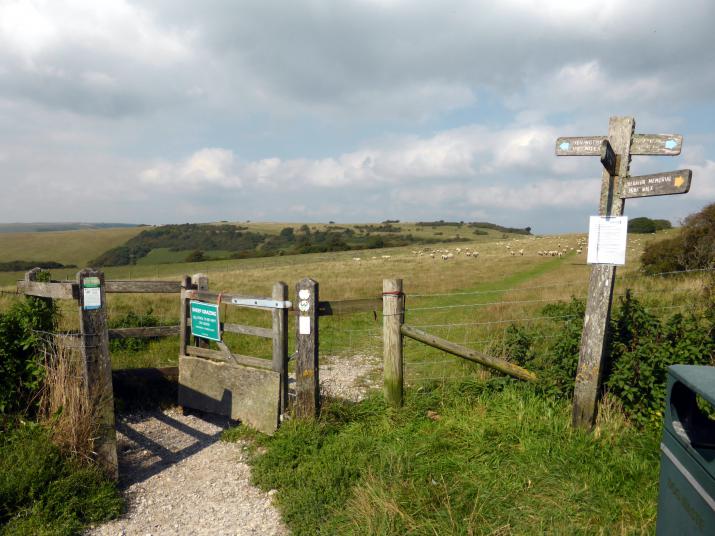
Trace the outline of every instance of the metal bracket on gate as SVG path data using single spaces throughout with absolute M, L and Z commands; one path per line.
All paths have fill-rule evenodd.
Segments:
M 282 301 L 262 299 L 244 298 L 231 298 L 230 303 L 234 305 L 249 306 L 253 306 L 277 309 L 290 309 L 293 304 L 289 301 Z

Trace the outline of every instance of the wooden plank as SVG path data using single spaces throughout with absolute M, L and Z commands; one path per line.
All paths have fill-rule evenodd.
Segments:
M 31 296 L 55 299 L 76 299 L 78 295 L 77 290 L 76 283 L 70 282 L 48 282 L 28 281 L 17 281 L 17 287 L 18 291 Z
M 251 356 L 246 356 L 238 354 L 230 353 L 230 355 L 223 352 L 209 349 L 192 346 L 188 346 L 186 350 L 186 355 L 212 359 L 220 361 L 233 362 L 247 366 L 271 370 L 271 362 L 267 360 L 258 358 Z
M 384 364 L 383 381 L 384 395 L 386 400 L 394 406 L 403 406 L 403 386 L 404 382 L 403 363 L 403 341 L 401 327 L 404 321 L 404 299 L 402 279 L 384 279 L 383 284 L 383 360 Z
M 319 293 L 319 284 L 312 279 L 306 278 L 297 283 L 296 290 L 300 314 L 297 324 L 296 394 L 295 415 L 300 418 L 316 418 L 320 411 L 319 358 L 319 317 L 318 313 Z
M 616 170 L 617 160 L 616 155 L 613 150 L 608 140 L 603 140 L 601 144 L 600 155 L 600 159 L 601 163 L 604 167 L 609 173 L 609 175 L 616 175 Z
M 534 373 L 500 358 L 493 357 L 433 335 L 419 329 L 403 324 L 401 327 L 401 333 L 406 336 L 435 348 L 439 349 L 462 358 L 475 362 L 503 373 L 516 378 L 527 381 L 536 381 L 537 377 Z
M 630 146 L 630 155 L 679 155 L 681 152 L 683 139 L 682 135 L 672 134 L 634 134 Z
M 260 337 L 269 339 L 273 339 L 273 330 L 269 328 L 250 326 L 228 323 L 222 323 L 222 330 L 226 332 Z
M 601 151 L 601 143 L 609 138 L 602 136 L 589 136 L 587 137 L 561 137 L 557 138 L 555 152 L 557 156 L 599 156 Z
M 683 194 L 687 193 L 690 188 L 692 177 L 692 171 L 688 168 L 674 171 L 640 176 L 631 176 L 622 181 L 620 197 L 623 199 L 631 198 Z
M 79 291 L 79 309 L 81 340 L 81 350 L 84 366 L 85 391 L 91 404 L 97 407 L 98 428 L 93 441 L 92 451 L 96 453 L 99 464 L 112 478 L 118 479 L 118 466 L 111 364 L 109 353 L 108 337 L 106 317 L 106 299 L 104 289 L 104 272 L 86 269 L 77 273 L 77 283 Z M 89 278 L 99 281 L 99 308 L 86 308 L 84 287 Z
M 195 357 L 181 356 L 179 360 L 179 391 L 178 398 L 180 406 L 227 416 L 240 421 L 266 434 L 273 434 L 279 425 L 279 403 L 280 373 L 270 370 L 263 370 L 234 363 L 211 361 Z
M 123 328 L 109 329 L 108 332 L 109 339 L 142 338 L 152 338 L 174 336 L 178 335 L 180 331 L 180 325 L 176 325 L 174 326 L 159 326 L 145 327 Z
M 589 284 L 589 289 L 581 341 L 578 367 L 574 390 L 572 422 L 575 427 L 590 428 L 595 424 L 598 397 L 604 365 L 607 358 L 607 333 L 610 317 L 613 289 L 615 281 L 616 269 L 613 265 L 596 264 L 592 267 Z M 630 117 L 611 117 L 609 121 L 609 139 L 615 153 L 620 155 L 617 172 L 618 177 L 627 177 L 631 159 L 629 151 L 636 121 Z M 605 170 L 603 172 L 599 208 L 599 215 L 608 216 L 619 216 L 623 214 L 624 201 L 617 196 L 618 185 L 614 176 Z
M 320 316 L 327 316 L 353 313 L 360 312 L 377 312 L 381 310 L 382 306 L 382 298 L 369 298 L 365 299 L 358 299 L 335 301 L 321 301 L 318 305 L 318 311 Z
M 106 293 L 177 293 L 181 292 L 181 281 L 148 281 L 126 280 L 111 280 L 106 282 Z
M 288 386 L 289 382 L 288 369 L 289 356 L 288 353 L 288 309 L 274 309 L 271 314 L 272 316 L 272 364 L 273 370 L 280 373 L 281 381 L 281 399 L 280 412 L 282 416 L 287 409 L 288 403 Z M 286 283 L 282 282 L 276 282 L 273 287 L 272 292 L 272 299 L 277 301 L 284 302 L 288 302 L 288 287 Z

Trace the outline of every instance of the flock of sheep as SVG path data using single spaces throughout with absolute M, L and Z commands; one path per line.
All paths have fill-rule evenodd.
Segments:
M 432 259 L 442 258 L 445 262 L 458 256 L 463 256 L 477 259 L 480 253 L 471 247 L 467 246 L 465 247 L 457 247 L 453 249 L 434 249 L 427 247 L 417 250 L 411 250 L 412 255 L 416 257 L 428 257 Z M 577 239 L 575 246 L 564 243 L 558 242 L 555 249 L 539 250 L 535 253 L 540 256 L 561 257 L 570 252 L 574 252 L 579 255 L 584 251 L 587 239 L 583 237 Z M 504 248 L 504 252 L 510 256 L 523 256 L 528 253 L 523 247 L 519 247 L 525 240 L 515 240 L 510 243 L 498 242 L 496 244 L 498 248 Z M 383 255 L 379 256 L 372 256 L 369 260 L 388 260 L 393 257 L 390 255 Z M 353 261 L 360 262 L 364 259 L 360 257 L 353 257 Z M 541 239 L 543 237 L 531 237 L 527 240 L 532 241 Z

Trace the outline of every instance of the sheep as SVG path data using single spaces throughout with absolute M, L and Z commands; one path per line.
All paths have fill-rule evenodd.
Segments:
M 518 251 L 518 252 L 520 256 L 523 256 L 524 254 L 524 250 L 523 248 Z
M 361 260 L 361 258 L 359 257 L 353 257 L 353 259 L 351 260 L 358 262 L 362 261 Z

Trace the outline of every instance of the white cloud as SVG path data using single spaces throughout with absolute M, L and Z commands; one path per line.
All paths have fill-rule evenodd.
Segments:
M 146 183 L 152 185 L 181 185 L 196 189 L 211 185 L 216 185 L 228 188 L 241 188 L 241 179 L 234 172 L 235 165 L 233 152 L 219 148 L 205 148 L 196 152 L 183 161 L 176 164 L 162 162 L 143 170 L 140 174 L 140 178 Z

